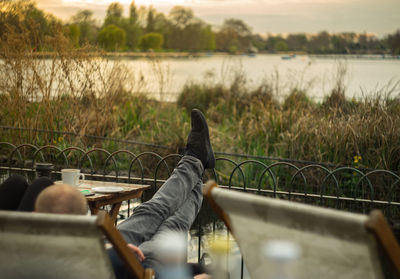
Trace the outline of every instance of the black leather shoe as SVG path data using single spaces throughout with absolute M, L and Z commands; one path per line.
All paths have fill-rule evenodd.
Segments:
M 207 123 L 205 118 L 201 111 L 197 109 L 193 109 L 191 112 L 191 130 L 188 137 L 185 155 L 189 155 L 198 158 L 202 163 L 205 169 L 211 169 L 215 167 L 215 158 L 210 141 L 209 135 L 209 131 Z

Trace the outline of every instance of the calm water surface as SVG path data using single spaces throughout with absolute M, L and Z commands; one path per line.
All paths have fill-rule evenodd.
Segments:
M 327 95 L 337 82 L 338 70 L 345 69 L 344 85 L 347 87 L 346 94 L 348 98 L 374 94 L 378 91 L 384 91 L 389 84 L 400 80 L 400 59 L 334 58 L 325 58 L 305 56 L 301 56 L 288 60 L 283 60 L 280 55 L 266 55 L 260 54 L 254 57 L 244 56 L 230 56 L 216 55 L 208 57 L 178 58 L 162 58 L 153 63 L 144 58 L 123 60 L 136 75 L 142 75 L 146 80 L 147 85 L 142 91 L 167 101 L 174 101 L 186 82 L 204 82 L 208 83 L 219 82 L 229 84 L 236 72 L 247 78 L 247 84 L 251 87 L 255 87 L 266 81 L 273 86 L 275 93 L 281 97 L 287 95 L 295 87 L 307 90 L 310 96 L 318 100 Z

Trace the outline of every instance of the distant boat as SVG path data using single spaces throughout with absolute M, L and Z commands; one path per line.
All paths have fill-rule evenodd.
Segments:
M 256 47 L 252 46 L 248 49 L 248 50 L 246 54 L 248 57 L 256 57 L 257 52 L 258 54 L 258 49 Z
M 296 55 L 294 54 L 289 55 L 281 56 L 281 59 L 284 60 L 288 60 L 296 58 Z

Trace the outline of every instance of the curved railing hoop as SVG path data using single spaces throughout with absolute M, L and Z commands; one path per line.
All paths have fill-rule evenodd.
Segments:
M 18 147 L 10 143 L 6 142 L 0 142 L 0 145 L 5 145 L 10 147 L 14 150 L 10 151 L 13 152 L 15 150 L 16 150 L 20 160 L 22 160 L 22 156 L 18 149 L 16 148 Z M 10 166 L 10 161 L 8 163 Z M 10 158 L 9 156 L 8 159 Z M 10 157 L 10 154 L 9 155 Z
M 269 172 L 273 180 L 274 184 L 274 189 L 273 187 L 274 195 L 275 196 L 276 196 L 277 186 L 276 178 L 274 174 L 271 170 L 273 168 L 277 166 L 282 166 L 280 165 L 292 167 L 298 171 L 299 168 L 292 164 L 287 162 L 277 162 L 267 166 L 267 167 L 263 172 L 260 178 L 259 185 L 259 192 L 261 189 L 261 185 L 263 177 L 267 171 Z M 289 194 L 290 196 L 290 192 L 289 190 Z
M 62 153 L 64 157 L 65 155 L 66 159 L 67 157 L 66 152 L 69 151 L 73 150 L 74 151 L 78 151 L 83 154 L 87 153 L 86 152 L 86 151 L 78 147 L 68 147 L 60 151 L 60 156 Z M 68 165 L 69 167 L 70 163 L 67 158 L 67 167 Z M 78 163 L 79 165 L 79 161 L 78 159 Z M 90 161 L 90 158 L 89 159 Z
M 122 153 L 127 154 L 134 158 L 137 156 L 132 152 L 128 150 L 119 150 L 110 154 L 106 159 L 104 164 L 104 168 L 103 172 L 105 175 L 106 171 L 107 164 L 110 158 L 113 158 L 114 164 L 116 168 L 116 182 L 118 182 L 119 172 L 119 168 L 117 165 L 116 161 L 114 157 L 119 154 Z M 128 177 L 128 179 L 128 184 L 130 181 Z
M 140 157 L 147 155 L 153 156 L 159 159 L 160 160 L 162 160 L 162 157 L 158 154 L 154 152 L 142 152 L 134 158 L 131 162 L 129 169 L 129 173 L 130 175 L 133 164 L 137 161 L 138 161 L 141 168 L 142 182 L 144 179 L 144 171 L 143 166 L 140 160 Z M 169 174 L 170 172 L 168 166 L 166 166 L 168 171 Z M 129 174 L 129 178 L 130 180 L 130 176 Z M 156 186 L 155 187 L 156 189 Z
M 47 145 L 40 147 L 33 155 L 32 165 L 32 169 L 34 169 L 34 166 L 37 154 L 40 152 L 41 155 L 43 160 L 44 160 L 44 156 L 43 155 L 42 150 L 49 149 L 54 149 L 59 153 L 55 155 L 61 154 L 61 152 L 62 150 L 56 146 L 52 145 Z M 68 160 L 64 153 L 64 158 L 68 165 Z
M 244 165 L 249 164 L 261 165 L 262 166 L 265 168 L 267 168 L 267 165 L 259 161 L 253 160 L 247 160 L 238 164 L 232 171 L 229 179 L 229 183 L 228 187 L 231 188 L 232 179 L 233 175 L 237 169 Z M 244 176 L 243 179 L 243 189 L 246 190 L 246 180 Z
M 357 173 L 362 177 L 364 174 L 363 172 L 356 168 L 350 167 L 342 167 L 334 170 L 324 178 L 321 189 L 321 199 L 323 196 L 323 191 L 325 188 L 325 183 L 330 176 L 334 176 L 337 173 L 344 171 L 351 171 Z M 374 191 L 371 183 L 367 178 L 368 183 L 370 187 L 371 197 L 371 201 L 373 201 L 374 193 Z M 340 190 L 338 185 L 336 185 L 337 191 L 337 197 L 339 197 Z M 355 196 L 354 199 L 356 199 Z
M 305 183 L 306 183 L 304 189 L 304 194 L 306 200 L 307 193 L 306 189 L 307 183 L 307 181 L 303 173 L 303 171 L 309 169 L 313 168 L 317 168 L 323 170 L 329 174 L 332 172 L 327 168 L 323 166 L 315 164 L 313 164 L 311 165 L 305 166 L 301 168 L 293 175 L 290 183 L 291 183 L 292 186 L 292 182 L 293 183 L 296 176 L 300 173 L 302 173 L 304 177 Z M 336 185 L 338 185 L 338 181 L 337 181 L 335 176 L 333 176 L 334 181 L 335 179 Z
M 87 157 L 90 163 L 91 175 L 95 174 L 94 173 L 92 160 L 90 159 L 89 154 L 96 152 L 102 152 L 108 155 L 108 157 L 111 153 L 108 151 L 102 148 L 94 148 L 88 151 L 83 155 L 82 156 L 79 161 L 78 168 L 81 169 L 82 167 L 82 163 L 84 158 Z
M 238 162 L 237 164 L 234 160 L 227 158 L 216 158 L 216 163 L 220 161 L 226 161 L 234 165 L 236 166 L 234 167 L 238 167 L 238 168 L 242 177 L 244 183 L 245 179 L 245 176 L 243 172 L 243 171 L 240 166 L 238 166 Z M 217 175 L 216 168 L 215 168 L 211 171 L 213 171 L 216 183 L 219 184 L 219 180 Z
M 9 163 L 11 167 L 11 160 L 16 150 L 17 152 L 17 149 L 19 153 L 19 149 L 25 147 L 29 147 L 35 150 L 36 152 L 38 149 L 38 147 L 34 145 L 30 144 L 20 144 L 22 145 L 18 145 L 10 154 L 9 159 Z M 21 155 L 20 159 L 23 160 Z M 34 160 L 31 157 L 32 161 Z

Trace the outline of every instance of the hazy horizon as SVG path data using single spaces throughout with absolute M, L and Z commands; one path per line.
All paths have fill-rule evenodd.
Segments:
M 400 0 L 383 0 L 379 1 L 369 0 L 288 0 L 281 1 L 277 0 L 177 0 L 173 1 L 161 0 L 139 0 L 135 2 L 138 7 L 142 5 L 148 6 L 152 5 L 156 10 L 167 14 L 173 6 L 179 5 L 192 8 L 196 16 L 213 25 L 221 25 L 226 18 L 236 18 L 241 19 L 249 25 L 254 32 L 262 34 L 271 33 L 314 33 L 324 30 L 333 33 L 339 32 L 374 33 L 381 37 L 400 29 Z M 125 16 L 132 0 L 115 1 L 101 0 L 37 0 L 38 7 L 66 21 L 79 10 L 86 9 L 93 11 L 95 18 L 102 22 L 108 5 L 113 2 L 120 2 L 124 7 Z

